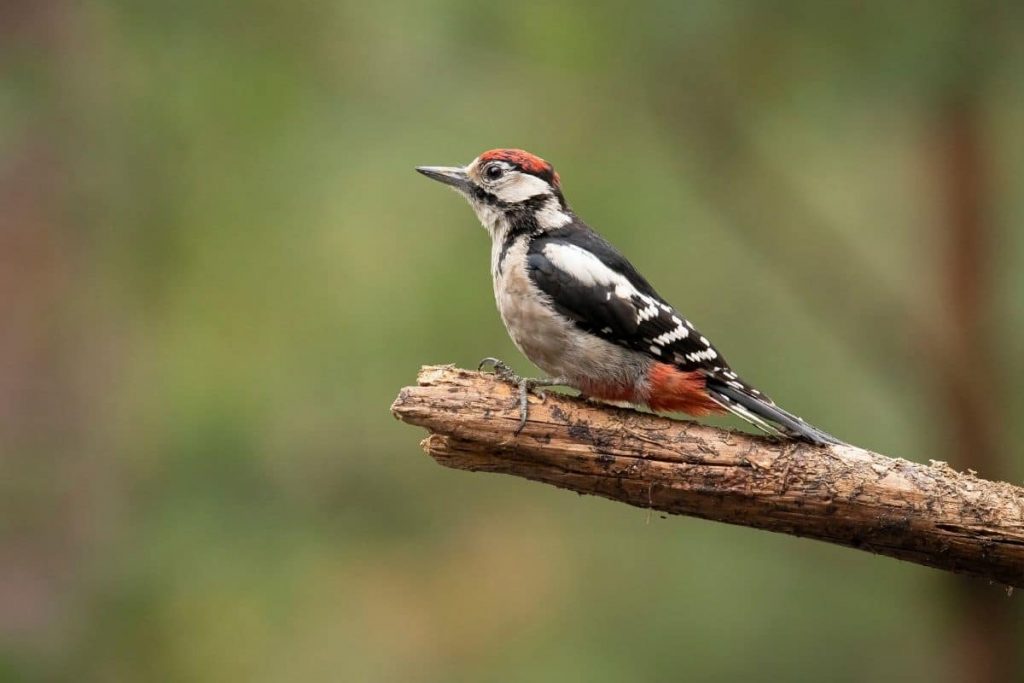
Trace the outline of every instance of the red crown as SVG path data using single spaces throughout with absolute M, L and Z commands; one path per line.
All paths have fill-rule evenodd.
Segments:
M 520 149 L 494 149 L 485 152 L 479 156 L 481 161 L 504 161 L 515 165 L 524 171 L 537 176 L 550 179 L 557 187 L 560 183 L 560 179 L 550 163 L 535 155 Z

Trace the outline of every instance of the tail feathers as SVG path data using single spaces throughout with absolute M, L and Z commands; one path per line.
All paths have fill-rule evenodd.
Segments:
M 843 444 L 839 439 L 807 423 L 800 418 L 782 409 L 763 397 L 756 396 L 712 378 L 707 379 L 707 389 L 710 396 L 724 408 L 766 432 L 773 435 L 782 435 L 803 440 L 816 445 Z

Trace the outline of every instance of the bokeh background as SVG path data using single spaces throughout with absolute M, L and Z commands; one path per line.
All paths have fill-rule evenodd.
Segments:
M 622 248 L 664 294 L 712 336 L 737 368 L 786 406 L 852 443 L 915 461 L 944 460 L 987 476 L 1021 483 L 1024 398 L 1024 4 L 1015 2 L 644 2 L 275 2 L 6 0 L 0 8 L 0 680 L 340 681 L 1022 681 L 1024 598 L 991 586 L 847 549 L 701 521 L 658 515 L 509 478 L 445 471 L 419 451 L 420 433 L 391 419 L 388 404 L 424 363 L 473 364 L 491 354 L 529 368 L 507 338 L 492 304 L 487 239 L 463 201 L 411 171 L 416 164 L 463 164 L 488 147 L 522 146 L 555 162 L 572 206 Z

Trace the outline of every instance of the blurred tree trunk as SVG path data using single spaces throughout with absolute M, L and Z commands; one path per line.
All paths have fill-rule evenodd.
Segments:
M 990 326 L 993 250 L 996 240 L 992 223 L 992 197 L 987 175 L 991 165 L 987 157 L 978 101 L 973 84 L 966 83 L 949 97 L 939 110 L 936 172 L 944 226 L 944 253 L 939 282 L 945 287 L 946 319 L 941 327 L 949 336 L 948 355 L 935 356 L 934 376 L 939 384 L 936 393 L 946 418 L 949 458 L 960 468 L 977 470 L 992 479 L 1003 479 L 1009 474 L 999 455 L 1001 442 L 1001 378 L 996 368 L 991 341 L 998 332 Z M 975 581 L 952 578 L 955 609 L 958 614 L 956 644 L 953 649 L 955 680 L 981 683 L 1023 680 L 1013 601 L 1002 592 Z
M 0 77 L 11 76 L 5 84 L 20 106 L 12 108 L 11 133 L 0 161 L 0 404 L 0 516 L 6 523 L 0 535 L 0 637 L 39 635 L 62 620 L 66 588 L 74 578 L 75 565 L 88 532 L 93 476 L 85 456 L 89 422 L 87 388 L 81 380 L 96 359 L 88 356 L 91 336 L 88 318 L 72 314 L 73 300 L 82 293 L 82 257 L 73 247 L 75 230 L 67 210 L 70 171 L 67 149 L 61 145 L 72 111 L 66 98 L 67 68 L 77 57 L 70 49 L 74 14 L 64 0 L 0 2 Z M 26 87 L 25 72 L 31 68 L 43 85 L 36 90 Z

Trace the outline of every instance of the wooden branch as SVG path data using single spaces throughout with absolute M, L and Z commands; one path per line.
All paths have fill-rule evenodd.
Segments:
M 421 445 L 439 464 L 459 469 L 510 474 L 642 507 L 812 538 L 1024 588 L 1024 489 L 960 473 L 937 461 L 928 466 L 845 446 L 822 449 L 799 443 L 778 441 L 628 410 L 617 409 L 554 393 L 530 399 L 530 421 L 517 437 L 518 410 L 514 389 L 490 375 L 444 366 L 422 367 L 417 386 L 403 388 L 391 409 L 402 422 L 425 427 L 432 433 Z

